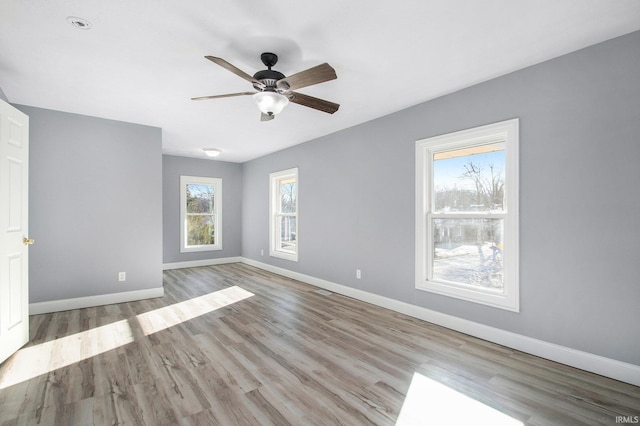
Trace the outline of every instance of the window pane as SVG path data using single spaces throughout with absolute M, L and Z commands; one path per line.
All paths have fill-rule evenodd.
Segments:
M 187 213 L 213 213 L 214 209 L 214 185 L 198 184 L 186 184 L 186 195 Z
M 503 290 L 503 266 L 502 262 L 503 246 L 503 231 L 504 221 L 500 219 L 433 219 L 434 248 L 433 275 L 433 280 L 442 280 L 487 288 Z
M 214 219 L 214 215 L 187 215 L 187 246 L 211 245 L 215 244 Z
M 504 206 L 505 152 L 501 144 L 491 144 L 438 153 L 434 155 L 433 170 L 434 212 L 452 212 L 503 211 Z
M 296 217 L 280 217 L 278 226 L 280 235 L 280 250 L 295 253 L 297 243 L 296 239 L 297 235 L 296 228 Z
M 296 213 L 297 195 L 297 185 L 294 178 L 280 180 L 280 189 L 281 213 Z

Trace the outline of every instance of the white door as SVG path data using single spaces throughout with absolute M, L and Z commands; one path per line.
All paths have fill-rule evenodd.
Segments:
M 0 99 L 0 362 L 5 360 L 28 341 L 29 333 L 28 304 L 28 246 L 34 241 L 29 239 L 28 228 L 28 116 Z

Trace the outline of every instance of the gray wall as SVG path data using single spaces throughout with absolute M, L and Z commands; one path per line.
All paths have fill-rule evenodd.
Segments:
M 161 129 L 25 106 L 15 106 L 30 116 L 30 214 L 30 235 L 37 241 L 30 249 L 30 303 L 162 287 L 161 257 L 162 237 L 162 178 Z M 121 271 L 127 272 L 127 280 L 119 283 L 117 274 Z
M 302 273 L 527 336 L 630 363 L 640 365 L 640 299 L 639 270 L 640 260 L 638 216 L 640 197 L 640 31 L 472 87 L 408 109 L 244 164 L 243 169 L 243 256 Z M 514 313 L 414 289 L 414 145 L 418 139 L 509 119 L 520 117 L 520 263 L 521 313 Z M 299 166 L 300 259 L 298 263 L 268 257 L 268 173 Z M 362 269 L 362 280 L 355 280 L 355 268 Z
M 240 164 L 219 161 L 164 155 L 163 160 L 163 263 L 169 263 L 241 256 L 242 168 Z M 222 178 L 222 250 L 185 253 L 180 253 L 180 188 L 179 183 L 181 175 L 218 178 Z
M 0 88 L 0 99 L 4 100 L 5 102 L 9 102 L 6 96 L 1 87 Z

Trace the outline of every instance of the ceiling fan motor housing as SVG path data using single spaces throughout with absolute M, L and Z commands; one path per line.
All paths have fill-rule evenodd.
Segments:
M 274 91 L 275 91 L 276 87 L 276 82 L 281 79 L 285 78 L 285 75 L 277 71 L 268 69 L 270 70 L 264 70 L 256 72 L 253 77 L 257 80 L 261 82 L 265 86 L 264 90 Z M 257 90 L 263 90 L 259 85 L 254 84 L 254 88 Z
M 255 84 L 253 85 L 256 90 L 265 91 L 276 91 L 276 82 L 286 77 L 285 75 L 277 71 L 271 69 L 278 61 L 278 57 L 276 54 L 269 52 L 265 52 L 261 54 L 261 60 L 268 69 L 266 70 L 259 71 L 252 76 L 264 85 L 264 87 Z

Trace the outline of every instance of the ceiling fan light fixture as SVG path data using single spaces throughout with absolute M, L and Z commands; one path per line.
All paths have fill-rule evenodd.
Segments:
M 279 114 L 289 102 L 289 99 L 285 96 L 276 92 L 270 91 L 262 91 L 264 92 L 259 92 L 253 95 L 253 97 L 261 112 L 270 116 Z
M 212 148 L 203 148 L 203 150 L 207 156 L 212 157 L 216 157 L 220 155 L 221 153 L 222 152 L 218 149 Z

